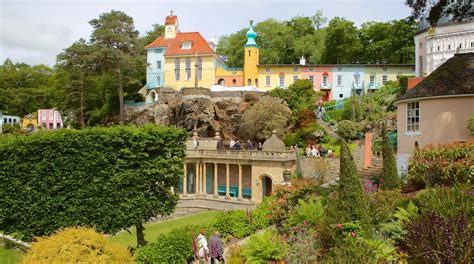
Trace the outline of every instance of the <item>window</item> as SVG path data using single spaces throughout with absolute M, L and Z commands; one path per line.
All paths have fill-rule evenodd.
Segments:
M 45 120 L 46 118 L 46 113 L 44 112 L 42 112 L 42 120 Z
M 387 67 L 383 67 L 383 71 L 386 72 L 387 71 Z
M 251 86 L 251 79 L 248 79 L 247 82 L 247 86 Z
M 265 84 L 266 86 L 270 86 L 271 84 L 271 80 L 270 75 L 266 75 L 265 80 Z
M 354 76 L 354 83 L 357 85 L 359 85 L 360 81 L 360 74 L 359 73 L 355 73 Z
M 343 98 L 343 94 L 339 94 L 339 98 Z
M 310 75 L 308 79 L 312 82 L 311 83 L 315 84 L 314 83 L 314 76 L 312 75 Z
M 337 75 L 337 85 L 340 86 L 342 85 L 342 75 Z
M 339 72 L 343 71 L 342 70 L 342 67 L 338 67 L 337 70 Z
M 323 75 L 323 87 L 327 87 L 328 85 L 328 75 L 324 74 L 326 75 Z
M 279 87 L 283 88 L 285 85 L 284 78 L 285 78 L 284 74 L 280 74 L 279 77 Z
M 163 52 L 163 49 L 159 49 L 155 50 L 157 52 L 155 53 L 159 53 L 159 54 Z
M 440 51 L 441 50 L 441 46 L 439 44 L 437 47 L 437 51 Z
M 186 58 L 185 64 L 186 80 L 190 80 L 191 78 L 191 60 L 190 58 Z
M 258 87 L 258 79 L 255 79 L 255 87 Z
M 157 68 L 160 69 L 161 69 L 161 62 L 159 59 L 157 62 Z
M 314 68 L 309 68 L 309 72 L 314 72 Z
M 462 43 L 459 43 L 458 48 L 458 49 L 462 49 Z
M 293 70 L 293 72 L 298 72 L 298 68 L 296 67 L 294 67 Z
M 419 42 L 419 49 L 422 49 L 423 47 L 423 43 L 421 42 Z
M 249 49 L 248 54 L 249 58 L 251 55 L 251 51 Z
M 470 43 L 470 47 L 473 48 L 474 48 L 474 41 Z
M 232 85 L 236 85 L 236 79 L 233 79 L 232 81 Z
M 265 70 L 268 74 L 270 72 L 270 68 L 268 67 L 266 67 Z
M 372 87 L 375 85 L 375 76 L 376 75 L 372 74 L 370 76 L 369 82 L 369 86 Z
M 171 32 L 172 30 L 172 26 L 169 26 L 166 28 L 167 32 Z
M 407 103 L 407 125 L 406 132 L 409 133 L 418 133 L 419 131 L 419 102 L 410 102 L 412 103 Z
M 448 44 L 448 50 L 451 50 L 451 44 Z
M 178 81 L 180 80 L 180 60 L 181 59 L 177 58 L 175 60 L 175 80 Z
M 423 68 L 423 56 L 419 56 L 419 75 L 422 76 L 424 71 Z
M 294 75 L 293 78 L 293 82 L 296 82 L 298 79 L 298 75 Z
M 157 76 L 157 86 L 160 86 L 161 80 L 160 76 Z
M 202 80 L 202 57 L 197 57 L 197 64 L 196 62 L 198 69 L 196 70 L 198 70 L 197 74 L 198 80 Z
M 53 119 L 53 113 L 51 111 L 49 114 L 49 119 Z
M 388 76 L 387 75 L 383 75 L 382 78 L 382 85 L 385 85 L 387 81 Z
M 192 45 L 192 42 L 183 42 L 181 46 L 181 49 L 191 49 Z

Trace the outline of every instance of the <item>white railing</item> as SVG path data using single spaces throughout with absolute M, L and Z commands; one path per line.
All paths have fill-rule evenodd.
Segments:
M 186 157 L 193 158 L 201 157 L 218 158 L 228 158 L 245 159 L 268 160 L 296 160 L 296 152 L 292 151 L 270 151 L 236 150 L 224 150 L 226 149 L 218 150 L 192 149 L 187 149 L 186 152 Z

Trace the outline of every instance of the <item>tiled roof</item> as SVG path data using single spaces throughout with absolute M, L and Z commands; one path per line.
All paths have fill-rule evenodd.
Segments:
M 170 15 L 166 17 L 165 21 L 165 25 L 174 24 L 175 24 L 176 20 L 177 20 L 177 16 L 175 15 Z
M 175 38 L 171 39 L 165 39 L 164 36 L 161 36 L 151 43 L 144 48 L 166 48 L 165 56 L 187 55 L 204 54 L 214 54 L 214 50 L 210 47 L 208 43 L 204 38 L 199 32 L 178 32 Z M 191 49 L 182 49 L 181 47 L 184 42 L 192 42 L 192 46 Z
M 170 43 L 174 41 L 174 39 L 164 39 L 164 34 L 156 39 L 151 43 L 144 47 L 147 48 L 153 48 L 168 47 Z
M 413 88 L 407 91 L 399 100 L 400 101 L 415 98 L 456 95 L 474 94 L 474 53 L 465 53 L 463 54 L 457 54 L 441 65 Z
M 169 45 L 164 55 L 166 56 L 185 55 L 206 54 L 214 54 L 214 52 L 202 35 L 198 32 L 189 32 L 183 33 L 179 32 Z M 192 42 L 192 46 L 191 49 L 181 49 L 181 44 L 186 42 Z

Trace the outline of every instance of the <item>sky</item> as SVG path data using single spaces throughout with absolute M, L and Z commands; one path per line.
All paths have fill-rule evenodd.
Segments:
M 14 62 L 22 62 L 30 64 L 46 64 L 52 66 L 56 60 L 56 55 L 80 38 L 88 40 L 92 29 L 88 22 L 103 13 L 113 10 L 121 10 L 133 18 L 136 29 L 143 35 L 146 31 L 151 30 L 153 24 L 158 23 L 163 24 L 165 17 L 172 11 L 179 17 L 180 32 L 199 31 L 205 38 L 216 37 L 232 33 L 248 26 L 248 20 L 253 19 L 256 23 L 271 18 L 285 20 L 295 16 L 312 16 L 319 8 L 328 19 L 338 16 L 343 17 L 360 25 L 365 22 L 372 21 L 387 21 L 404 18 L 410 15 L 410 9 L 404 5 L 405 0 L 152 0 L 102 0 L 98 1 L 84 0 L 0 0 L 0 64 L 8 57 Z

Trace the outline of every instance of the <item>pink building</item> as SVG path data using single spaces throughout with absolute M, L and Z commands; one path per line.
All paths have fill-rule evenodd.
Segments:
M 327 101 L 332 100 L 332 95 L 333 79 L 332 75 L 333 67 L 331 66 L 311 65 L 307 65 L 303 68 L 302 77 L 304 79 L 308 79 L 313 81 L 313 86 L 315 91 L 323 91 L 327 93 L 323 97 L 323 101 Z
M 51 129 L 56 129 L 63 128 L 63 122 L 61 116 L 61 115 L 57 110 L 53 109 L 39 109 L 38 112 L 38 125 L 44 128 Z

